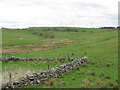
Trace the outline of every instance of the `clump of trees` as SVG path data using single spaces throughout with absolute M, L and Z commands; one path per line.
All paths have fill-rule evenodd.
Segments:
M 100 29 L 113 29 L 118 28 L 118 27 L 100 27 Z M 120 27 L 119 27 L 119 28 L 120 28 Z
M 42 38 L 55 38 L 55 35 L 53 33 L 49 32 L 38 32 L 36 31 L 35 33 L 35 30 L 32 34 L 36 35 Z

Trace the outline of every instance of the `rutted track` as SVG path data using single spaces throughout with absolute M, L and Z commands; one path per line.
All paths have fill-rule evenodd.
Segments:
M 70 41 L 65 41 L 55 42 L 53 41 L 45 42 L 41 44 L 25 45 L 21 46 L 11 46 L 13 45 L 8 46 L 4 46 L 2 50 L 2 53 L 6 53 L 19 52 L 24 52 L 37 51 L 48 50 L 57 48 L 62 47 L 71 43 L 77 42 L 79 41 L 72 40 L 68 40 Z

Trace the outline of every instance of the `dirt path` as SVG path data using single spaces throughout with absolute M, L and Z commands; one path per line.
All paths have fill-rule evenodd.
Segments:
M 15 52 L 26 52 L 35 51 L 48 50 L 62 47 L 71 43 L 77 42 L 79 42 L 74 40 L 71 40 L 67 41 L 54 42 L 54 41 L 45 42 L 42 44 L 27 45 L 19 46 L 7 46 L 2 48 L 2 53 L 6 53 Z

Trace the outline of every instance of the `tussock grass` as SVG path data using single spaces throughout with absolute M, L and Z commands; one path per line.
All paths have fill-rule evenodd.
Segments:
M 56 79 L 55 78 L 51 78 L 51 79 L 45 82 L 45 84 L 52 87 L 54 84 Z

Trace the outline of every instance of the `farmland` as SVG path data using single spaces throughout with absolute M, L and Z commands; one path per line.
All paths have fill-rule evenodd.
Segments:
M 80 57 L 84 55 L 85 52 L 87 54 L 85 54 L 89 59 L 89 63 L 82 66 L 79 69 L 72 72 L 62 78 L 55 78 L 53 81 L 54 85 L 49 85 L 49 81 L 42 85 L 37 85 L 26 87 L 29 88 L 92 88 L 90 87 L 97 88 L 105 88 L 103 87 L 111 88 L 118 87 L 118 30 L 116 29 L 111 30 L 90 28 L 82 28 L 54 27 L 48 27 L 50 28 L 44 27 L 32 27 L 24 30 L 9 30 L 3 29 L 2 32 L 2 42 L 3 50 L 2 57 L 10 57 L 12 56 L 26 58 L 55 58 L 53 59 L 60 58 L 68 58 L 68 56 L 72 58 L 76 57 Z M 27 74 L 27 70 L 31 75 L 31 73 L 40 71 L 45 70 L 47 70 L 48 63 L 50 64 L 50 68 L 51 68 L 67 63 L 67 61 L 61 62 L 56 61 L 50 62 L 36 62 L 32 61 L 26 62 L 17 61 L 15 62 L 11 61 L 9 62 L 3 62 L 2 64 L 2 68 L 4 76 L 6 76 L 9 74 L 6 72 L 10 72 L 14 74 L 17 73 L 16 77 L 20 77 L 22 73 Z M 7 78 L 8 80 L 8 77 L 4 77 Z M 19 70 L 20 72 L 17 71 Z

